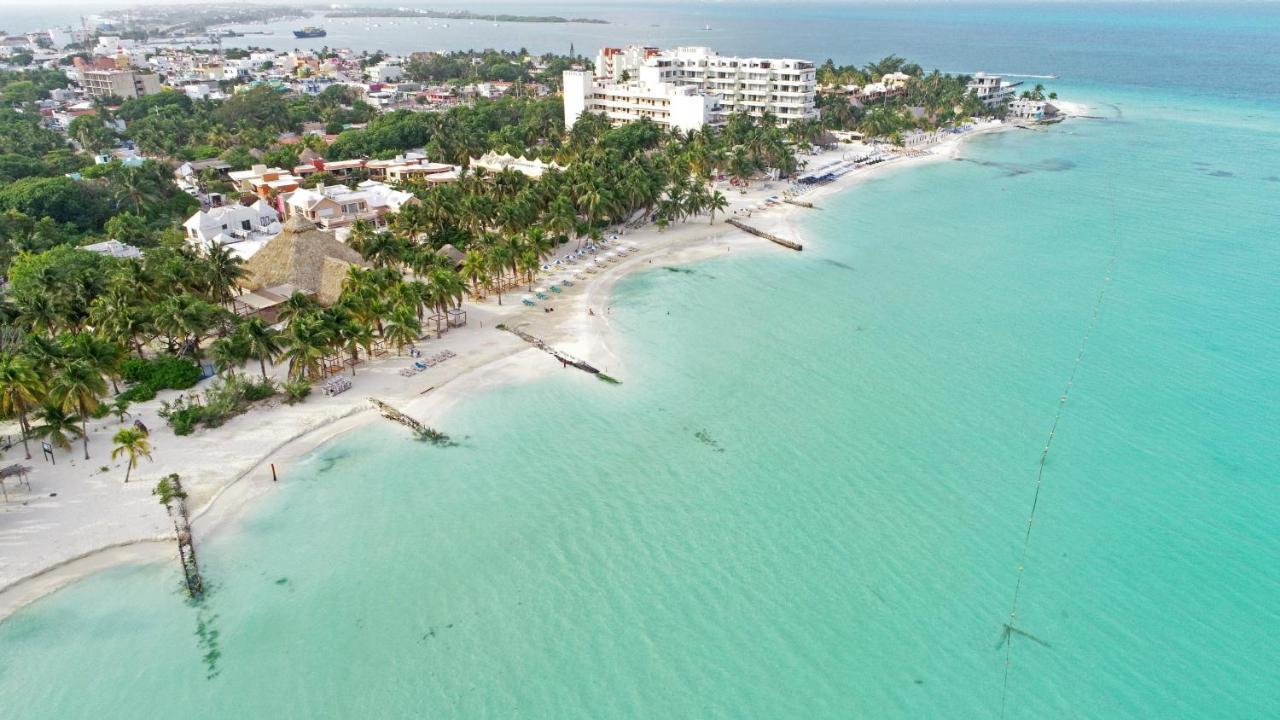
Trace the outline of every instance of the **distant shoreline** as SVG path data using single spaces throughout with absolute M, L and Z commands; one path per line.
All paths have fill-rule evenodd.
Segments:
M 445 11 L 378 8 L 352 8 L 348 9 L 327 10 L 322 12 L 324 18 L 422 18 L 465 21 L 472 21 L 476 20 L 513 23 L 588 24 L 610 24 L 605 20 L 590 18 L 567 18 L 559 16 L 546 16 L 495 14 L 484 14 L 467 11 Z

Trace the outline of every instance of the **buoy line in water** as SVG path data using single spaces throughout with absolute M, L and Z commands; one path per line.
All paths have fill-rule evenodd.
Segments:
M 1082 365 L 1089 340 L 1098 323 L 1103 303 L 1117 267 L 1121 238 L 1117 229 L 1114 185 L 1108 181 L 1111 223 L 1112 246 L 1102 285 L 1097 295 L 1090 320 L 1082 337 L 1076 357 L 1062 393 L 1039 461 L 1034 492 L 1018 566 L 1011 606 L 1002 637 L 1006 652 L 1002 684 L 1000 714 L 1002 720 L 1006 713 L 1013 635 L 1019 635 L 1034 640 L 1047 647 L 1048 643 L 1016 627 L 1016 617 L 1029 546 L 1044 477 L 1046 462 L 1078 372 Z

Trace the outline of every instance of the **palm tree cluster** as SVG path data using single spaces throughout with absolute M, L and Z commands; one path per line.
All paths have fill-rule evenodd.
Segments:
M 460 272 L 473 296 L 510 289 L 529 277 L 558 245 L 599 235 L 606 225 L 651 219 L 663 226 L 705 214 L 712 218 L 727 207 L 728 201 L 710 182 L 718 174 L 727 174 L 743 185 L 760 172 L 793 173 L 797 167 L 788 135 L 768 117 L 732 116 L 724 127 L 687 132 L 667 131 L 647 119 L 614 129 L 602 116 L 586 114 L 562 137 L 552 125 L 546 137 L 525 138 L 534 144 L 517 151 L 555 162 L 564 169 L 551 168 L 535 179 L 511 169 L 493 174 L 470 168 L 458 182 L 442 186 L 410 185 L 421 200 L 388 218 L 389 233 L 375 233 L 367 228 L 353 232 L 353 245 L 376 267 L 404 267 L 420 277 L 433 261 L 434 253 L 448 243 L 466 253 Z
M 911 129 L 930 130 L 977 115 L 1001 115 L 1002 108 L 987 108 L 967 87 L 971 76 L 944 74 L 937 70 L 927 73 L 918 65 L 893 55 L 864 66 L 837 66 L 829 59 L 817 69 L 817 80 L 821 90 L 818 103 L 822 111 L 821 125 L 833 129 L 857 130 L 869 137 L 892 137 Z M 838 90 L 844 86 L 862 86 L 882 80 L 885 75 L 899 72 L 909 76 L 902 91 L 887 94 L 865 107 L 850 104 Z M 1037 90 L 1028 97 L 1043 93 L 1043 86 L 1037 86 Z M 908 108 L 921 108 L 923 113 L 911 113 Z

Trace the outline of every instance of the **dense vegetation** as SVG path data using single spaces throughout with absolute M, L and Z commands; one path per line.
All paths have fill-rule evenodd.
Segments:
M 913 129 L 930 130 L 979 115 L 1003 115 L 1004 108 L 988 108 L 966 88 L 971 76 L 943 74 L 937 70 L 927 73 L 918 65 L 893 55 L 863 66 L 836 66 L 830 58 L 818 67 L 817 83 L 826 90 L 818 99 L 823 124 L 831 129 L 856 130 L 872 137 L 900 138 L 902 133 Z M 878 82 L 890 73 L 903 73 L 909 77 L 902 92 L 889 94 L 865 105 L 853 104 L 835 89 L 847 86 L 862 86 Z M 1043 98 L 1043 86 L 1037 85 L 1035 89 L 1023 94 L 1027 97 Z

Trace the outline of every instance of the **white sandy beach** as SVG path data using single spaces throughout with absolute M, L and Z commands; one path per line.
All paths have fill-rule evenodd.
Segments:
M 504 295 L 502 307 L 494 297 L 465 304 L 469 323 L 419 347 L 427 354 L 449 348 L 457 357 L 409 378 L 397 374 L 411 360 L 394 355 L 357 368 L 352 390 L 330 398 L 316 391 L 303 403 L 290 406 L 273 399 L 216 429 L 201 429 L 186 437 L 176 437 L 157 414 L 161 401 L 180 394 L 172 391 L 134 407 L 126 423 L 140 417 L 151 429 L 153 461 L 143 460 L 126 486 L 123 463 L 110 460 L 111 437 L 120 425 L 113 416 L 90 422 L 90 460 L 84 460 L 81 445 L 57 453 L 56 467 L 41 460 L 38 440 L 32 442 L 31 492 L 9 485 L 10 503 L 0 502 L 0 620 L 26 604 L 81 577 L 113 564 L 164 559 L 175 555 L 170 520 L 150 492 L 157 479 L 173 471 L 183 476 L 198 538 L 225 531 L 255 499 L 273 491 L 271 463 L 283 484 L 290 481 L 290 464 L 337 435 L 369 422 L 383 422 L 368 401 L 375 397 L 447 433 L 445 415 L 454 404 L 495 384 L 525 381 L 562 368 L 551 356 L 494 327 L 501 322 L 542 338 L 555 347 L 625 379 L 627 362 L 610 351 L 609 315 L 603 313 L 615 283 L 629 273 L 661 265 L 693 262 L 729 250 L 771 253 L 784 263 L 793 253 L 728 225 L 719 215 L 713 225 L 703 216 L 660 232 L 654 225 L 627 232 L 620 241 L 640 249 L 531 309 L 520 304 L 520 292 Z M 731 205 L 726 217 L 738 217 L 753 227 L 810 245 L 813 239 L 799 237 L 796 219 L 811 210 L 780 202 L 761 211 L 760 206 L 787 189 L 786 182 L 755 182 L 746 193 L 721 185 Z M 925 156 L 902 158 L 849 173 L 831 184 L 809 190 L 801 199 L 817 203 L 831 193 L 890 170 L 956 157 L 965 138 L 1013 126 L 993 123 L 932 145 Z M 806 158 L 812 168 L 843 158 L 852 148 L 842 147 Z M 7 463 L 23 461 L 21 444 L 8 451 Z M 1087 107 L 1062 102 L 1074 116 L 1086 114 Z M 252 364 L 243 370 L 253 376 L 259 370 Z M 388 423 L 387 432 L 406 432 Z

